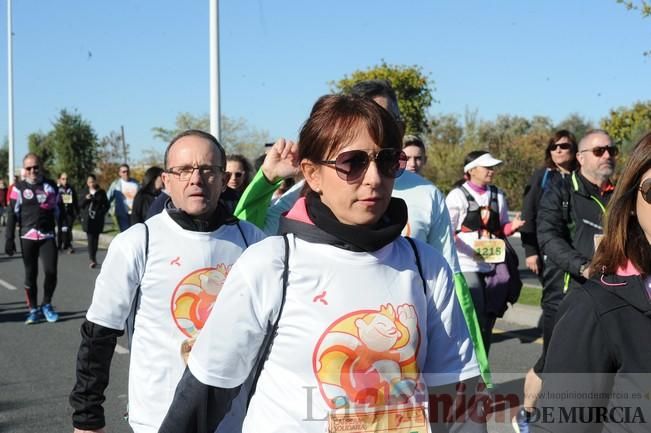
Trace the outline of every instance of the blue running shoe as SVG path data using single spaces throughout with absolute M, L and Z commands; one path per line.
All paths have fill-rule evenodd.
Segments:
M 516 433 L 530 433 L 529 422 L 530 414 L 523 408 L 521 408 L 513 419 L 512 421 L 512 425 Z
M 57 321 L 59 317 L 58 313 L 55 312 L 51 304 L 45 304 L 41 306 L 42 313 L 47 321 L 51 323 L 55 322 Z
M 38 323 L 43 320 L 43 317 L 41 312 L 39 308 L 31 308 L 29 312 L 27 317 L 25 321 L 25 324 L 29 325 Z

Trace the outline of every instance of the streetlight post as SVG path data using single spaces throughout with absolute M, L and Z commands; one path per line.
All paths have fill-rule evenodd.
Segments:
M 14 183 L 14 114 L 13 91 L 13 45 L 12 16 L 12 0 L 7 0 L 7 53 L 8 59 L 7 63 L 8 67 L 8 84 L 8 170 L 9 184 Z
M 210 0 L 209 16 L 210 28 L 209 36 L 210 40 L 210 133 L 218 139 L 216 140 L 221 140 L 220 119 L 220 95 L 219 88 L 220 84 L 219 79 L 219 0 Z

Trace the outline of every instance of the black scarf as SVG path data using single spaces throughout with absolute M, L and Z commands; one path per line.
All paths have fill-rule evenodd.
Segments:
M 220 201 L 216 209 L 211 215 L 194 217 L 188 214 L 181 209 L 176 208 L 172 202 L 170 197 L 165 204 L 165 208 L 172 219 L 185 230 L 200 232 L 211 232 L 216 230 L 224 224 L 234 224 L 237 220 L 223 203 Z
M 392 242 L 399 237 L 407 222 L 407 208 L 404 200 L 392 198 L 386 212 L 376 224 L 369 226 L 350 225 L 341 223 L 327 206 L 323 204 L 320 198 L 316 193 L 311 192 L 306 195 L 306 206 L 308 215 L 315 226 L 337 241 L 329 242 L 338 247 L 357 252 L 369 252 L 376 251 Z M 300 239 L 301 233 L 295 233 Z

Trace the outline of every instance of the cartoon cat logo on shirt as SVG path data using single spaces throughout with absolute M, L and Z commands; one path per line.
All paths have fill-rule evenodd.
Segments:
M 182 279 L 173 292 L 171 304 L 172 314 L 177 327 L 188 337 L 195 337 L 203 327 L 209 315 L 232 265 L 220 264 L 213 268 L 204 268 L 194 271 Z
M 321 394 L 329 406 L 333 409 L 352 406 L 373 407 L 407 403 L 414 399 L 417 391 L 421 391 L 419 384 L 419 371 L 416 360 L 420 343 L 420 335 L 416 310 L 414 306 L 409 304 L 402 304 L 395 309 L 392 304 L 381 305 L 380 310 L 361 310 L 347 314 L 330 325 L 318 341 L 313 356 L 313 368 L 318 381 Z

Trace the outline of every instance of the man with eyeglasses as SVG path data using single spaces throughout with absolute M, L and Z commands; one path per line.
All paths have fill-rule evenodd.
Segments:
M 164 211 L 118 235 L 111 243 L 95 286 L 92 303 L 81 328 L 82 340 L 77 359 L 77 380 L 69 399 L 74 411 L 72 418 L 75 432 L 104 432 L 105 420 L 102 405 L 117 337 L 124 333 L 125 322 L 135 304 L 135 326 L 132 338 L 129 378 L 129 422 L 135 433 L 157 431 L 171 403 L 176 386 L 185 368 L 185 360 L 199 331 L 203 328 L 231 266 L 249 245 L 262 239 L 265 235 L 252 224 L 238 221 L 221 201 L 221 194 L 228 180 L 224 170 L 226 159 L 224 149 L 213 136 L 203 131 L 189 130 L 178 135 L 171 141 L 165 153 L 165 171 L 162 178 L 170 198 Z M 231 415 L 230 420 L 234 423 L 240 422 L 241 418 Z M 227 425 L 228 431 L 237 431 L 237 426 Z
M 128 164 L 125 163 L 120 165 L 118 170 L 119 178 L 113 181 L 110 186 L 107 195 L 109 201 L 112 205 L 112 211 L 118 223 L 118 224 L 121 233 L 130 227 L 130 217 L 132 209 L 133 201 L 140 187 L 139 183 L 134 179 L 130 177 L 130 169 Z
M 536 220 L 538 243 L 547 260 L 564 272 L 564 278 L 560 281 L 549 281 L 545 288 L 547 298 L 546 307 L 553 318 L 566 292 L 584 283 L 588 277 L 589 265 L 603 234 L 603 219 L 607 204 L 614 189 L 610 179 L 614 172 L 618 148 L 614 146 L 611 138 L 605 130 L 589 130 L 579 143 L 576 157 L 580 167 L 569 175 L 552 182 L 542 195 Z M 525 407 L 518 414 L 513 426 L 517 432 L 524 433 L 528 432 L 528 419 L 534 408 L 536 398 L 531 403 L 532 407 Z M 544 353 L 535 366 L 536 371 L 544 372 Z M 554 333 L 563 331 L 555 329 Z
M 51 303 L 57 282 L 57 271 L 58 253 L 55 239 L 56 221 L 58 210 L 58 191 L 56 183 L 42 177 L 40 158 L 33 153 L 28 153 L 23 159 L 23 168 L 26 178 L 15 183 L 10 193 L 9 200 L 7 224 L 5 232 L 5 253 L 11 257 L 16 251 L 15 234 L 16 223 L 19 227 L 19 237 L 21 245 L 25 276 L 24 284 L 29 311 L 25 323 L 33 324 L 43 321 L 56 322 L 59 318 Z M 40 306 L 37 301 L 37 292 L 38 262 L 40 256 L 44 271 L 43 296 Z

